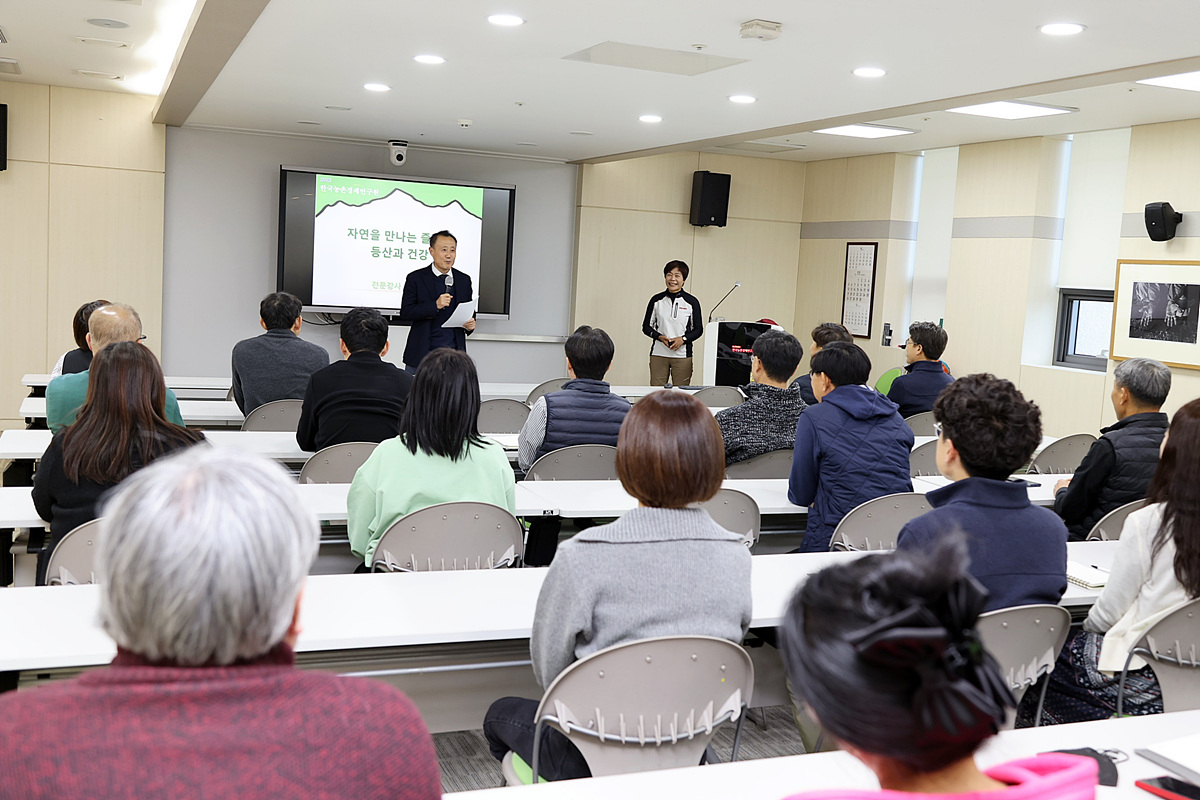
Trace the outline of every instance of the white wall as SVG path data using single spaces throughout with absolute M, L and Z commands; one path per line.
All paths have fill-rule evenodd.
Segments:
M 945 317 L 946 288 L 949 272 L 958 161 L 958 147 L 925 151 L 921 160 L 920 194 L 913 277 L 911 291 L 911 321 L 938 321 Z M 907 337 L 907 329 L 896 331 L 897 342 L 903 342 Z
M 1119 249 L 1129 155 L 1131 128 L 1077 134 L 1073 137 L 1063 234 L 1058 286 L 1068 288 L 1113 289 L 1116 263 Z
M 576 168 L 560 163 L 410 149 L 410 163 L 402 170 L 389 167 L 383 145 L 183 128 L 167 130 L 163 311 L 163 361 L 166 374 L 228 376 L 230 348 L 239 340 L 260 333 L 257 308 L 262 296 L 275 290 L 276 268 L 279 165 L 287 165 L 517 185 L 510 320 L 481 320 L 468 348 L 478 366 L 481 380 L 535 382 L 564 373 L 562 344 L 521 341 L 482 341 L 477 335 L 563 336 L 568 333 L 575 226 Z M 301 335 L 337 354 L 337 329 L 306 324 Z M 408 328 L 393 327 L 389 360 L 399 361 Z

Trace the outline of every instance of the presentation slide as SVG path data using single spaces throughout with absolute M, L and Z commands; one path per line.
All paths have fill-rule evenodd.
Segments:
M 317 174 L 315 187 L 312 299 L 313 306 L 360 306 L 399 310 L 406 274 L 430 263 L 429 235 L 447 229 L 458 239 L 455 268 L 471 276 L 478 300 L 484 188 L 451 185 Z

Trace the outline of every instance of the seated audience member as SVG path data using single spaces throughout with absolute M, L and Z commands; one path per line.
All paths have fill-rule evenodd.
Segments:
M 284 470 L 264 460 L 229 450 L 195 448 L 139 471 L 104 504 L 97 559 L 101 624 L 118 646 L 111 666 L 35 691 L 0 694 L 0 745 L 4 752 L 4 797 L 85 797 L 101 800 L 141 797 L 333 798 L 338 797 L 438 800 L 442 792 L 432 741 L 415 707 L 402 693 L 384 683 L 295 669 L 293 649 L 302 626 L 301 602 L 305 580 L 318 551 L 319 529 Z
M 1121 671 L 1130 649 L 1155 622 L 1187 602 L 1200 597 L 1200 400 L 1191 401 L 1175 413 L 1162 447 L 1162 456 L 1149 488 L 1147 506 L 1132 513 L 1125 522 L 1107 582 L 1080 629 L 1072 632 L 1061 652 L 1050 678 L 1045 707 L 1045 720 L 1056 723 L 1109 718 L 1115 711 Z M 1133 715 L 1160 713 L 1163 709 L 1161 689 L 1151 667 L 1141 657 L 1134 657 L 1127 677 L 1123 713 Z
M 990 592 L 986 610 L 1041 603 L 1057 604 L 1066 588 L 1067 534 L 1064 524 L 1051 510 L 1030 504 L 1026 481 L 1009 481 L 1008 476 L 1028 462 L 1041 440 L 1040 409 L 1024 397 L 1011 382 L 985 374 L 974 374 L 958 380 L 942 392 L 933 408 L 938 431 L 936 459 L 940 473 L 954 482 L 925 495 L 933 510 L 905 524 L 896 542 L 899 550 L 927 548 L 941 538 L 960 531 L 965 533 L 970 556 L 970 573 Z
M 159 362 L 149 350 L 137 342 L 117 342 L 96 353 L 91 367 L 92 377 L 87 388 L 87 398 L 74 424 L 56 434 L 41 460 L 31 493 L 40 517 L 50 523 L 50 537 L 38 560 L 38 584 L 44 584 L 46 564 L 54 547 L 70 530 L 97 517 L 96 506 L 102 495 L 138 469 L 160 457 L 203 440 L 201 434 L 170 422 L 165 415 L 166 388 Z
M 810 359 L 828 345 L 834 342 L 842 342 L 853 344 L 853 337 L 842 324 L 830 322 L 822 322 L 815 327 L 810 334 L 813 341 L 809 351 Z M 808 405 L 816 405 L 818 401 L 812 390 L 812 374 L 803 374 L 795 379 L 790 386 L 794 388 L 799 388 L 802 400 Z
M 616 465 L 621 484 L 640 504 L 611 524 L 588 528 L 562 544 L 544 579 L 537 602 L 530 645 L 534 677 L 544 689 L 573 662 L 612 645 L 634 640 L 671 635 L 706 635 L 741 642 L 751 620 L 750 555 L 739 536 L 719 527 L 704 510 L 691 506 L 715 496 L 724 478 L 722 437 L 709 409 L 685 393 L 661 391 L 649 394 L 633 406 L 620 431 Z M 494 702 L 484 719 L 484 732 L 493 755 L 500 760 L 510 750 L 532 765 L 534 718 L 539 700 L 509 697 Z M 588 765 L 576 747 L 561 733 L 548 729 L 542 736 L 538 770 L 544 779 L 557 780 L 590 776 Z
M 332 363 L 312 374 L 303 395 L 302 411 L 297 430 L 297 442 L 303 450 L 316 451 L 337 444 L 351 442 L 381 442 L 396 435 L 400 429 L 400 420 L 413 380 L 405 371 L 382 359 L 389 349 L 387 323 L 376 309 L 358 307 L 343 316 L 340 329 L 340 348 L 345 360 Z
M 1045 753 L 979 770 L 972 754 L 997 731 L 1014 699 L 993 658 L 982 646 L 975 626 L 987 594 L 967 573 L 965 549 L 957 541 L 941 540 L 932 551 L 867 555 L 855 561 L 825 568 L 807 580 L 792 599 L 780 629 L 781 651 L 790 681 L 828 734 L 875 773 L 882 790 L 862 789 L 821 790 L 795 795 L 788 800 L 862 800 L 910 797 L 985 800 L 1044 798 L 1093 798 L 1099 769 L 1093 759 L 1059 753 Z
M 558 391 L 544 395 L 535 402 L 518 438 L 518 464 L 525 471 L 541 456 L 563 447 L 581 444 L 601 444 L 615 446 L 620 427 L 631 406 L 627 400 L 611 393 L 609 384 L 602 379 L 612 363 L 615 350 L 612 340 L 604 330 L 584 325 L 580 327 L 570 336 L 565 345 L 569 381 Z
M 88 323 L 91 313 L 99 308 L 111 304 L 106 300 L 97 300 L 83 304 L 75 313 L 72 323 L 73 336 L 78 348 L 66 352 L 59 358 L 50 373 L 52 377 L 82 372 L 88 369 L 92 358 L 92 353 L 87 343 Z
M 242 413 L 247 413 L 269 402 L 282 399 L 303 399 L 306 386 L 313 373 L 329 365 L 329 354 L 324 348 L 300 338 L 302 302 L 295 296 L 286 292 L 276 292 L 266 296 L 260 303 L 260 324 L 266 332 L 256 337 L 238 342 L 232 350 L 232 385 L 234 399 Z
M 771 330 L 760 335 L 754 342 L 751 363 L 751 383 L 740 388 L 747 398 L 745 402 L 718 412 L 716 416 L 724 441 L 727 465 L 780 449 L 794 448 L 797 423 L 801 413 L 806 407 L 798 387 L 787 388 L 787 383 L 796 369 L 803 354 L 799 341 L 789 333 Z
M 98 308 L 89 316 L 86 343 L 94 355 L 109 345 L 118 342 L 139 342 L 144 339 L 140 317 L 132 307 L 122 303 L 113 303 Z M 56 432 L 73 423 L 88 394 L 89 370 L 63 375 L 51 380 L 46 389 L 47 424 L 51 431 Z M 169 388 L 165 390 L 165 414 L 168 421 L 180 426 L 184 425 L 175 394 Z
M 859 346 L 836 341 L 826 346 L 811 359 L 812 388 L 819 404 L 808 407 L 799 417 L 788 494 L 790 502 L 810 507 L 801 552 L 826 551 L 836 526 L 849 511 L 867 501 L 887 494 L 912 491 L 909 461 L 914 439 L 912 430 L 897 413 L 895 404 L 865 384 L 871 369 L 869 357 Z
M 1054 509 L 1065 521 L 1072 540 L 1083 540 L 1102 516 L 1122 505 L 1144 498 L 1158 462 L 1160 445 L 1168 426 L 1168 416 L 1160 411 L 1171 387 L 1171 372 L 1164 364 L 1150 359 L 1134 358 L 1121 362 L 1115 369 L 1111 400 L 1118 422 L 1101 430 L 1102 435 L 1091 447 L 1071 479 L 1059 481 L 1056 488 Z
M 479 386 L 475 364 L 465 352 L 439 347 L 425 356 L 419 366 L 400 421 L 398 435 L 381 443 L 355 474 L 348 495 L 348 531 L 352 553 L 364 559 L 364 568 L 369 567 L 378 541 L 390 525 L 407 514 L 442 502 L 477 501 L 499 506 L 516 514 L 514 475 L 502 446 L 481 437 L 477 429 L 480 401 Z
M 909 328 L 909 337 L 905 345 L 907 364 L 904 369 L 906 373 L 895 378 L 887 394 L 888 398 L 897 404 L 902 417 L 907 418 L 919 413 L 931 411 L 940 392 L 955 379 L 944 370 L 940 360 L 948 341 L 948 336 L 943 328 L 931 322 L 913 322 Z

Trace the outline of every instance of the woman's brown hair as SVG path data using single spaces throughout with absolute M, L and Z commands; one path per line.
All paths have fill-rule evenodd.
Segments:
M 76 483 L 83 479 L 105 484 L 116 484 L 140 467 L 157 458 L 200 440 L 202 435 L 169 422 L 165 414 L 166 390 L 162 370 L 151 350 L 136 342 L 120 342 L 107 346 L 95 355 L 90 367 L 86 401 L 79 411 L 76 422 L 67 428 L 62 438 L 63 466 L 67 478 Z
M 725 471 L 725 451 L 720 429 L 711 411 L 692 396 L 683 392 L 663 390 L 650 393 L 637 402 L 624 420 L 618 438 L 616 464 L 618 476 L 625 490 L 646 506 L 662 508 L 682 508 L 693 502 L 702 502 L 712 498 L 721 487 Z
M 1172 540 L 1175 548 L 1174 565 L 1175 576 L 1190 598 L 1200 597 L 1200 399 L 1187 403 L 1173 415 L 1165 447 L 1148 491 L 1147 504 L 1160 503 L 1164 505 L 1162 524 L 1155 537 L 1153 553 L 1155 557 L 1166 542 Z

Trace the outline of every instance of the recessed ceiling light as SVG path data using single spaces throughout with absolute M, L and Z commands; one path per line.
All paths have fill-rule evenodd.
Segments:
M 816 130 L 815 133 L 827 134 L 859 138 L 874 139 L 917 133 L 913 130 L 870 124 L 854 124 L 824 129 Z
M 366 83 L 363 88 L 375 92 L 383 92 L 390 91 L 391 87 L 385 84 L 379 83 Z
M 525 23 L 524 19 L 516 15 L 510 14 L 492 14 L 486 19 L 492 24 L 505 27 L 514 27 L 519 26 Z
M 853 70 L 852 72 L 855 76 L 865 78 L 878 78 L 887 75 L 886 70 L 876 67 L 860 67 Z
M 433 65 L 441 64 L 445 62 L 444 58 L 436 55 L 428 54 L 414 56 L 413 59 L 417 63 Z
M 129 24 L 118 20 L 101 18 L 86 19 L 87 23 L 96 26 L 111 29 L 119 29 L 128 28 Z
M 127 42 L 89 37 L 76 37 L 76 41 L 83 44 L 108 47 L 113 48 L 129 48 L 131 45 Z
M 1011 120 L 1032 118 L 1071 113 L 1078 109 L 1014 101 L 999 101 L 950 109 L 946 109 L 952 113 L 972 115 Z
M 119 81 L 124 79 L 123 75 L 115 73 L 80 69 L 75 71 L 82 76 L 96 79 L 111 80 L 115 80 Z
M 1179 74 L 1146 79 L 1137 81 L 1137 83 L 1162 87 L 1182 89 L 1192 91 L 1200 91 L 1200 72 L 1191 72 Z
M 328 105 L 323 108 L 333 111 L 346 112 L 353 110 L 350 107 L 335 105 Z
M 755 97 L 749 95 L 740 94 L 728 96 L 728 99 L 732 102 L 742 104 L 750 104 L 756 101 Z
M 662 117 L 658 115 L 650 114 L 645 114 L 640 116 L 639 115 L 639 120 L 645 123 L 658 123 L 662 121 Z
M 1042 26 L 1038 29 L 1044 34 L 1054 36 L 1069 36 L 1079 34 L 1085 30 L 1086 26 L 1076 23 L 1051 23 Z

